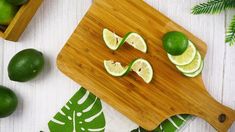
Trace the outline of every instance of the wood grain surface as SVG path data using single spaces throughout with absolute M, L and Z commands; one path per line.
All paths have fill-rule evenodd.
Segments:
M 59 55 L 57 62 L 59 69 L 71 78 L 111 105 L 125 115 L 146 129 L 151 130 L 158 126 L 160 123 L 170 116 L 178 114 L 192 114 L 200 117 L 206 120 L 219 131 L 226 131 L 231 125 L 235 119 L 235 112 L 227 107 L 220 104 L 209 95 L 204 86 L 201 76 L 191 79 L 185 77 L 177 71 L 173 64 L 170 63 L 166 56 L 166 54 L 162 47 L 161 38 L 166 32 L 173 31 L 180 31 L 187 35 L 190 40 L 194 43 L 202 54 L 205 55 L 207 49 L 205 44 L 199 39 L 145 3 L 140 0 L 125 0 L 121 1 L 113 0 L 96 0 L 72 35 Z M 120 61 L 127 64 L 137 57 L 145 58 L 152 64 L 154 71 L 154 77 L 151 84 L 146 84 L 134 74 L 121 78 L 115 78 L 108 75 L 103 67 L 103 60 L 108 59 L 112 59 L 116 61 Z M 149 50 L 147 54 L 143 54 L 128 46 L 124 46 L 118 51 L 114 52 L 107 49 L 102 39 L 102 32 L 103 28 L 108 28 L 119 35 L 123 36 L 130 31 L 136 32 L 142 35 L 147 41 Z M 225 122 L 221 123 L 218 119 L 220 114 L 225 114 L 227 117 Z
M 0 38 L 0 83 L 10 88 L 16 92 L 19 97 L 19 106 L 14 114 L 7 118 L 0 119 L 0 132 L 37 132 L 46 127 L 48 122 L 55 114 L 77 90 L 80 86 L 76 83 L 62 74 L 59 70 L 55 68 L 55 59 L 59 51 L 63 46 L 91 4 L 93 0 L 45 0 L 42 4 L 18 42 L 14 43 Z M 235 107 L 234 89 L 235 85 L 235 80 L 234 76 L 235 72 L 235 46 L 231 47 L 224 42 L 225 31 L 231 20 L 235 10 L 224 12 L 218 15 L 192 15 L 190 12 L 193 6 L 202 2 L 206 2 L 206 0 L 144 0 L 150 5 L 182 26 L 204 41 L 208 44 L 208 49 L 205 62 L 205 67 L 202 74 L 204 82 L 208 92 L 218 101 L 234 109 Z M 26 48 L 35 48 L 43 52 L 46 57 L 46 64 L 42 74 L 37 78 L 27 83 L 16 83 L 9 80 L 7 74 L 7 65 L 12 56 L 19 51 Z M 129 132 L 139 126 L 130 120 L 106 103 L 102 101 L 106 122 L 106 132 Z M 217 132 L 213 127 L 201 118 L 196 118 L 184 127 L 181 132 Z M 234 122 L 229 132 L 235 132 L 235 124 Z
M 0 31 L 0 37 L 1 37 L 7 40 L 13 41 L 17 41 L 22 33 L 23 33 L 26 27 L 30 21 L 41 4 L 42 2 L 42 0 L 29 0 L 29 2 L 21 7 L 14 18 L 8 26 L 4 32 Z

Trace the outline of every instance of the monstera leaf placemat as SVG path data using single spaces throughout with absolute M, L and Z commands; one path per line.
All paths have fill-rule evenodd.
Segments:
M 83 88 L 80 88 L 79 90 L 67 103 L 54 117 L 48 124 L 49 130 L 52 132 L 83 132 L 81 131 L 88 132 L 103 132 L 105 128 L 105 120 L 104 115 L 102 109 L 102 105 L 100 99 L 99 99 L 91 93 L 87 91 Z
M 49 121 L 48 126 L 48 131 L 50 132 L 100 132 L 104 132 L 105 130 L 105 116 L 102 110 L 102 105 L 100 99 L 82 87 L 81 87 L 77 93 L 72 97 L 58 113 Z M 193 117 L 190 115 L 185 115 L 177 115 L 170 118 L 161 123 L 153 132 L 173 132 L 178 131 Z M 140 127 L 137 128 L 133 130 L 121 130 L 122 126 L 120 126 L 120 130 L 122 131 L 139 132 L 147 132 L 147 131 Z

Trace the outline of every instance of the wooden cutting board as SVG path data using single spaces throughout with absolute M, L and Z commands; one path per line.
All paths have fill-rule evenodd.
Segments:
M 204 86 L 201 75 L 195 78 L 188 78 L 182 75 L 168 59 L 162 45 L 162 38 L 164 34 L 170 31 L 179 31 L 184 33 L 197 47 L 204 57 L 207 48 L 205 43 L 183 28 L 141 0 L 95 0 L 93 4 L 80 23 L 58 56 L 57 61 L 58 68 L 65 74 L 100 98 L 105 101 L 135 122 L 147 130 L 152 130 L 157 127 L 160 123 L 171 116 L 178 114 L 191 114 L 203 118 L 219 131 L 227 131 L 235 119 L 235 111 L 222 105 L 216 101 L 209 95 Z M 135 74 L 131 73 L 124 77 L 113 77 L 106 73 L 102 61 L 111 59 L 116 61 L 120 61 L 124 64 L 129 64 L 134 58 L 143 58 L 149 61 L 153 67 L 154 73 L 153 79 L 151 83 L 147 84 L 139 77 Z M 144 54 L 127 45 L 125 45 L 115 52 L 107 48 L 102 38 L 102 32 L 103 28 L 107 28 L 122 36 L 129 32 L 136 32 L 142 35 L 146 40 L 148 47 L 148 53 Z

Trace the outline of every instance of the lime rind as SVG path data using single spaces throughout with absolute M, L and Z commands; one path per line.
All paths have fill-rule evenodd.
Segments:
M 120 77 L 126 75 L 130 72 L 133 71 L 137 73 L 146 83 L 150 83 L 153 77 L 153 71 L 152 67 L 149 62 L 141 58 L 140 58 L 133 60 L 130 64 L 125 67 L 122 66 L 120 62 L 115 62 L 111 60 L 105 60 L 104 63 L 105 68 L 107 72 L 111 75 L 116 77 Z
M 169 54 L 168 53 L 168 57 L 172 63 L 179 66 L 186 65 L 191 63 L 195 57 L 197 52 L 197 50 L 194 44 L 190 41 L 189 42 L 188 47 L 185 52 L 181 55 L 177 56 L 173 56 Z
M 130 32 L 126 34 L 121 41 L 119 45 L 118 50 L 124 43 L 125 45 L 126 40 L 130 34 L 134 33 L 132 32 Z
M 199 52 L 198 51 L 195 57 L 191 63 L 186 65 L 180 66 L 176 66 L 178 70 L 184 73 L 192 73 L 196 71 L 200 68 L 202 60 L 201 56 Z
M 123 44 L 127 43 L 136 49 L 142 52 L 146 53 L 147 51 L 147 45 L 144 39 L 139 34 L 132 32 L 127 33 L 123 38 L 122 38 L 114 33 L 107 29 L 103 29 L 103 39 L 107 47 L 114 51 L 119 49 Z
M 197 76 L 201 74 L 204 67 L 204 62 L 205 61 L 201 60 L 201 64 L 199 69 L 195 72 L 191 73 L 183 73 L 185 76 L 190 77 L 192 78 Z

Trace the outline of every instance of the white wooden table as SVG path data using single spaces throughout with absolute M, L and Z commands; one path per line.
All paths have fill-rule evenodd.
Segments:
M 23 34 L 19 42 L 15 43 L 0 39 L 0 84 L 11 88 L 16 92 L 19 97 L 19 106 L 16 112 L 11 116 L 0 120 L 0 132 L 38 132 L 47 126 L 48 122 L 54 115 L 68 100 L 78 89 L 79 85 L 72 81 L 61 73 L 56 67 L 56 58 L 58 53 L 65 43 L 89 7 L 92 3 L 92 0 L 45 0 L 37 13 Z M 146 0 L 146 2 L 153 6 L 172 19 L 187 29 L 207 43 L 208 47 L 208 53 L 205 60 L 205 67 L 203 73 L 203 78 L 206 86 L 211 95 L 220 102 L 232 108 L 235 108 L 235 51 L 235 47 L 230 47 L 224 43 L 225 35 L 225 31 L 235 11 L 231 11 L 225 12 L 219 15 L 202 15 L 196 16 L 190 14 L 192 7 L 200 2 L 204 2 L 207 0 Z M 10 81 L 7 74 L 7 66 L 10 59 L 17 52 L 26 48 L 35 48 L 43 52 L 46 57 L 46 66 L 42 74 L 34 80 L 26 83 L 18 83 Z M 128 132 L 138 126 L 115 110 L 107 104 L 103 103 L 104 110 L 106 118 L 106 132 Z M 206 132 L 215 131 L 210 125 L 201 119 L 197 118 L 184 129 L 185 132 Z M 229 130 L 235 132 L 235 125 Z

